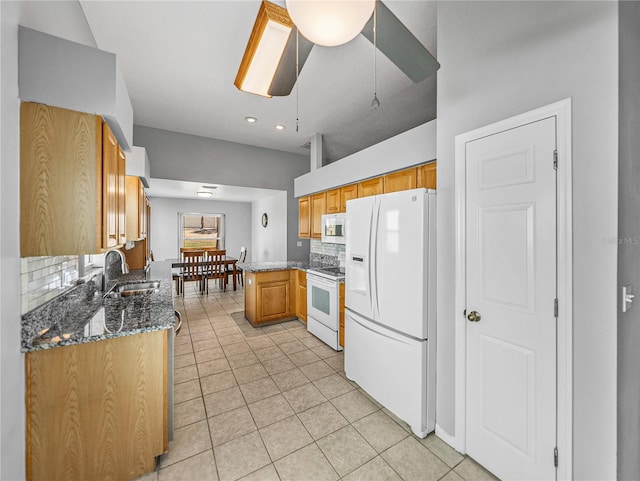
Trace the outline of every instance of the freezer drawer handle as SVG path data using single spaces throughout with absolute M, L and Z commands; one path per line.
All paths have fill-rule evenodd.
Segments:
M 476 311 L 472 311 L 467 315 L 467 319 L 472 322 L 479 322 L 481 319 L 481 314 Z

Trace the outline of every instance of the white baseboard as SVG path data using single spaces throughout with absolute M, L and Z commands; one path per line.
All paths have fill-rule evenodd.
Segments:
M 435 434 L 443 441 L 453 448 L 457 450 L 456 442 L 455 437 L 450 434 L 438 425 L 436 423 L 435 430 Z

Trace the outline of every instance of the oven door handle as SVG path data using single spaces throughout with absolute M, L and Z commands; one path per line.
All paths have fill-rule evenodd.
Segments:
M 335 288 L 337 283 L 335 282 L 337 281 L 333 281 L 308 273 L 307 274 L 307 283 L 311 282 L 316 284 L 317 285 L 322 286 L 328 288 Z

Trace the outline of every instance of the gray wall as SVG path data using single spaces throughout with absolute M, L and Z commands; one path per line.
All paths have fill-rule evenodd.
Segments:
M 238 256 L 241 246 L 251 246 L 251 203 L 230 202 L 151 197 L 150 201 L 151 207 L 151 247 L 153 251 L 155 260 L 161 260 L 179 257 L 178 238 L 178 213 L 225 214 L 225 248 L 230 256 Z
M 640 356 L 640 293 L 640 217 L 638 210 L 640 203 L 640 77 L 640 2 L 621 2 L 619 6 L 620 32 L 619 155 L 619 192 L 618 237 L 621 242 L 618 248 L 618 288 L 620 293 L 623 285 L 632 284 L 637 298 L 632 309 L 623 314 L 619 305 L 618 322 L 618 480 L 640 480 L 640 379 L 638 375 Z
M 95 47 L 95 42 L 78 2 L 19 2 L 1 1 L 0 5 L 1 65 L 0 196 L 0 479 L 7 480 L 25 479 L 25 411 L 24 356 L 20 352 L 20 270 L 19 247 L 19 110 L 18 87 L 18 24 Z
M 437 424 L 451 434 L 455 434 L 454 403 L 454 297 L 455 277 L 454 139 L 457 135 L 571 96 L 573 113 L 573 260 L 574 298 L 573 361 L 574 479 L 616 479 L 616 247 L 605 243 L 604 239 L 615 237 L 617 232 L 618 62 L 618 6 L 616 2 L 440 2 L 438 6 L 438 59 L 441 65 L 438 75 L 438 327 Z
M 307 260 L 309 253 L 309 242 L 303 242 L 301 247 L 297 246 L 298 237 L 297 232 L 298 207 L 293 195 L 295 178 L 309 171 L 310 165 L 308 157 L 279 151 L 146 127 L 135 125 L 134 130 L 134 144 L 146 148 L 150 161 L 151 177 L 158 178 L 275 189 L 287 191 L 287 248 L 286 252 L 288 260 Z

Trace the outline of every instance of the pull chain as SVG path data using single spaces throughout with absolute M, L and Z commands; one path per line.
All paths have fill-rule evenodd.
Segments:
M 296 133 L 299 129 L 299 32 L 296 27 Z
M 373 29 L 374 61 L 374 97 L 371 103 L 371 107 L 375 110 L 380 106 L 380 102 L 377 97 L 377 6 L 374 6 L 373 19 Z

